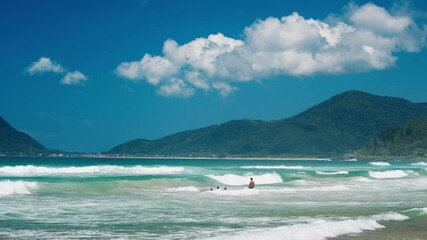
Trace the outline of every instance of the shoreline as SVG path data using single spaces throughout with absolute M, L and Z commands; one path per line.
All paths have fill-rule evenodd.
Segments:
M 158 156 L 150 157 L 125 156 L 121 157 L 98 157 L 101 158 L 116 158 L 137 159 L 160 159 L 181 160 L 280 160 L 297 160 L 318 161 L 328 161 L 333 160 L 330 158 L 321 158 L 297 157 L 291 158 L 293 157 L 222 157 L 224 158 L 218 157 L 162 157 Z

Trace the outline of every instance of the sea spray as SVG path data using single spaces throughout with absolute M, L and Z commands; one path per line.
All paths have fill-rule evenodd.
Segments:
M 36 182 L 20 181 L 22 180 L 16 181 L 4 180 L 6 181 L 0 181 L 0 195 L 24 194 L 31 194 L 31 191 L 39 188 L 38 183 Z

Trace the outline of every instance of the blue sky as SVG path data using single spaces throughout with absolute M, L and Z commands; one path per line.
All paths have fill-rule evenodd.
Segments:
M 427 53 L 425 49 L 427 14 L 427 2 L 422 0 L 406 1 L 318 1 L 228 0 L 204 1 L 140 0 L 118 1 L 113 0 L 73 1 L 44 0 L 40 1 L 7 0 L 1 2 L 0 13 L 0 115 L 16 128 L 26 132 L 49 148 L 71 151 L 98 152 L 108 150 L 118 144 L 137 138 L 154 139 L 177 132 L 221 123 L 235 119 L 251 119 L 272 120 L 289 117 L 344 91 L 355 89 L 377 94 L 404 98 L 414 102 L 427 102 Z

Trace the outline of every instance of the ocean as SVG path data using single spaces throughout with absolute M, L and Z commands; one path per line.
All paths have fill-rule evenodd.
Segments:
M 10 158 L 2 157 L 0 161 L 0 239 L 247 239 L 308 239 L 312 240 L 331 239 L 427 239 L 427 163 L 418 161 L 402 161 L 396 160 L 387 162 L 351 160 L 224 160 L 202 159 L 149 159 L 127 158 Z M 247 188 L 251 176 L 256 184 L 254 189 Z

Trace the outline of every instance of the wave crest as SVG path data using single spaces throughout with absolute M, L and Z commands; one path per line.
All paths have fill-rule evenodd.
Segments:
M 371 165 L 378 166 L 391 166 L 391 164 L 387 162 L 370 162 Z
M 416 162 L 418 163 L 413 163 L 410 165 L 415 166 L 427 166 L 427 163 L 425 162 Z
M 342 171 L 332 172 L 328 172 L 316 171 L 316 174 L 321 175 L 346 175 L 350 173 L 347 171 Z
M 30 191 L 38 189 L 39 187 L 37 182 L 30 182 L 24 181 L 18 180 L 20 181 L 14 181 L 6 180 L 4 181 L 0 181 L 0 195 L 4 195 L 23 194 L 29 194 L 33 193 Z
M 283 169 L 298 170 L 303 169 L 306 167 L 300 166 L 286 166 L 283 165 L 279 166 L 243 166 L 240 168 L 245 169 Z
M 390 171 L 383 171 L 385 172 L 377 171 L 370 171 L 369 173 L 370 177 L 378 179 L 387 179 L 400 178 L 408 176 L 408 175 L 405 171 L 401 170 L 394 170 Z
M 6 166 L 0 168 L 0 175 L 7 176 L 27 176 L 50 175 L 62 175 L 85 174 L 100 174 L 104 175 L 117 174 L 127 174 L 131 175 L 146 174 L 175 174 L 180 173 L 184 171 L 184 167 L 169 167 L 165 166 L 155 167 L 149 167 L 137 166 L 127 167 L 112 165 L 89 166 L 79 167 L 47 167 L 41 166 L 28 165 L 24 166 Z
M 248 185 L 250 177 L 254 179 L 256 185 L 271 184 L 282 183 L 283 181 L 281 177 L 281 176 L 276 173 L 266 173 L 268 174 L 256 175 L 241 176 L 233 174 L 219 175 L 207 175 L 207 177 L 212 179 L 218 182 L 226 185 L 235 186 L 239 186 Z

